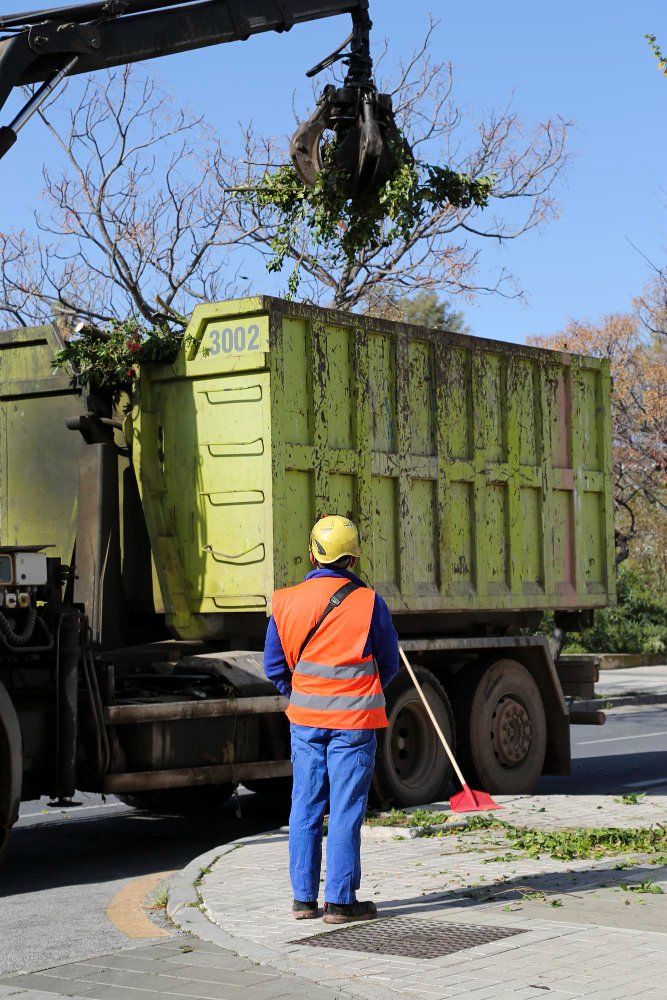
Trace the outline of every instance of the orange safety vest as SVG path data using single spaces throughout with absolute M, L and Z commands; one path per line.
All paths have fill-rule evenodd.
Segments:
M 273 595 L 273 616 L 292 677 L 292 694 L 286 714 L 291 722 L 308 727 L 327 729 L 372 729 L 388 727 L 384 698 L 377 666 L 373 657 L 363 655 L 369 632 L 374 606 L 375 592 L 362 586 L 348 595 L 344 601 L 327 616 L 298 659 L 302 643 L 328 604 L 331 597 L 347 580 L 339 577 L 316 577 L 295 586 L 277 591 Z

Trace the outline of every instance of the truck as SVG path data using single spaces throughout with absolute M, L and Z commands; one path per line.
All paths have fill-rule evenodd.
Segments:
M 97 538 L 74 529 L 72 494 L 78 475 L 71 467 L 72 446 L 51 435 L 74 394 L 46 376 L 56 334 L 26 330 L 3 335 L 3 499 L 0 610 L 1 683 L 0 689 L 0 852 L 2 856 L 20 799 L 48 786 L 61 798 L 72 790 L 75 774 L 85 783 L 94 771 L 96 784 L 125 754 L 109 718 L 120 652 L 104 662 L 95 657 L 104 634 L 97 626 L 119 614 L 121 595 L 98 591 L 117 546 L 104 553 L 94 547 L 111 527 L 99 521 Z M 290 142 L 291 162 L 302 181 L 312 188 L 323 165 L 323 145 L 333 138 L 338 149 L 338 166 L 345 170 L 349 198 L 369 193 L 392 172 L 396 131 L 390 95 L 379 94 L 372 75 L 369 0 L 230 0 L 217 4 L 203 4 L 195 0 L 90 0 L 78 4 L 0 16 L 0 110 L 17 88 L 36 87 L 9 124 L 0 126 L 0 158 L 14 146 L 20 133 L 67 77 L 251 37 L 264 31 L 285 32 L 302 23 L 343 14 L 352 16 L 352 32 L 334 51 L 308 73 L 311 77 L 339 60 L 347 68 L 342 86 L 326 85 L 312 116 L 300 124 Z M 117 504 L 109 516 L 106 495 L 98 482 L 84 476 L 102 476 L 115 447 L 108 438 L 115 417 L 99 415 L 108 403 L 99 401 L 76 421 L 86 443 L 111 445 L 100 465 L 82 460 L 79 511 L 99 501 L 98 518 L 122 514 Z M 213 691 L 228 694 L 237 689 L 213 670 L 189 673 L 187 681 L 156 681 L 151 667 L 150 697 L 174 701 L 170 691 L 197 690 L 199 699 Z M 59 539 L 48 560 L 40 547 L 26 546 L 26 533 Z M 142 752 L 149 768 L 155 768 L 160 752 L 147 744 Z M 131 731 L 135 744 L 158 737 L 136 726 Z M 232 742 L 240 738 L 245 724 L 233 721 Z M 54 753 L 58 759 L 45 779 L 45 758 Z M 87 712 L 79 714 L 81 688 L 87 692 Z M 147 550 L 140 574 L 147 573 L 152 560 Z M 20 469 L 38 471 L 38 479 L 25 479 Z M 84 744 L 92 737 L 94 757 L 89 760 Z M 124 540 L 131 538 L 132 524 L 124 521 Z M 137 632 L 141 639 L 155 632 L 151 626 Z M 130 476 L 123 504 L 131 504 Z M 253 674 L 241 673 L 246 690 Z M 74 589 L 85 599 L 73 605 Z M 181 785 L 197 781 L 196 770 Z M 213 758 L 220 755 L 216 734 Z M 138 545 L 144 537 L 137 526 Z
M 142 365 L 131 396 L 118 403 L 52 367 L 59 336 L 52 326 L 0 332 L 0 826 L 5 844 L 21 800 L 44 795 L 67 802 L 77 789 L 116 795 L 155 811 L 203 809 L 223 801 L 239 782 L 257 790 L 287 786 L 291 769 L 286 704 L 263 675 L 262 650 L 273 591 L 300 581 L 308 570 L 308 532 L 316 517 L 336 511 L 355 520 L 363 542 L 359 574 L 385 598 L 429 702 L 472 782 L 492 793 L 529 793 L 541 775 L 569 773 L 571 723 L 603 721 L 602 713 L 583 713 L 566 699 L 592 691 L 596 669 L 580 659 L 563 664 L 556 657 L 564 634 L 589 624 L 594 610 L 615 602 L 609 366 L 606 361 L 424 328 L 262 296 L 195 307 L 175 362 Z M 386 691 L 389 727 L 379 733 L 373 791 L 378 800 L 404 807 L 440 799 L 451 780 L 450 765 L 407 673 L 402 669 Z M 556 643 L 535 632 L 546 614 L 554 615 Z

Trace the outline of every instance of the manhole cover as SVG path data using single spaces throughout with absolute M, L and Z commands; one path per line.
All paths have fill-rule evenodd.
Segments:
M 294 944 L 427 959 L 436 958 L 469 948 L 521 934 L 527 932 L 519 929 L 507 929 L 481 925 L 461 924 L 406 917 L 391 917 L 322 933 L 290 942 Z

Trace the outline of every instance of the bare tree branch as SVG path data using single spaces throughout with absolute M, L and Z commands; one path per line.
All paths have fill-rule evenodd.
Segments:
M 352 267 L 345 262 L 336 246 L 321 246 L 305 223 L 291 238 L 287 257 L 299 264 L 302 277 L 299 293 L 306 300 L 351 310 L 368 301 L 408 294 L 412 290 L 429 289 L 470 299 L 479 293 L 496 293 L 512 297 L 521 294 L 510 273 L 502 268 L 491 278 L 481 273 L 485 260 L 482 251 L 484 242 L 514 240 L 557 216 L 552 191 L 569 158 L 565 146 L 571 124 L 556 117 L 527 130 L 509 105 L 475 122 L 454 102 L 452 66 L 432 58 L 437 22 L 431 19 L 422 41 L 408 59 L 398 64 L 390 78 L 383 79 L 385 49 L 376 60 L 378 86 L 393 97 L 397 120 L 419 160 L 447 166 L 474 179 L 493 174 L 495 179 L 490 205 L 487 209 L 444 207 L 423 216 L 406 237 L 398 237 L 388 220 L 380 245 L 361 251 Z M 244 204 L 240 198 L 239 225 L 252 235 L 243 243 L 265 258 L 272 258 L 272 243 L 284 224 L 280 212 L 271 206 L 260 206 L 251 198 Z M 249 167 L 247 188 L 257 187 L 260 175 L 253 173 L 253 164 L 270 164 L 274 169 L 287 161 L 286 142 L 265 140 L 248 127 L 244 131 L 245 157 Z
M 232 209 L 221 203 L 217 172 L 231 166 L 230 180 L 238 180 L 238 167 L 223 155 L 218 137 L 198 118 L 178 108 L 150 77 L 141 77 L 137 70 L 128 67 L 119 72 L 89 78 L 63 123 L 52 118 L 53 107 L 41 112 L 42 121 L 61 152 L 64 169 L 44 168 L 43 209 L 35 214 L 35 235 L 0 232 L 0 310 L 11 324 L 50 321 L 56 316 L 102 323 L 134 316 L 152 324 L 174 325 L 177 315 L 189 313 L 197 302 L 238 295 L 237 279 L 227 253 L 243 242 Z

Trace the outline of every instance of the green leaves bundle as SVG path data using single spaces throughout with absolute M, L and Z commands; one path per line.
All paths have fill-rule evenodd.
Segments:
M 138 373 L 138 365 L 147 362 L 172 363 L 175 359 L 183 338 L 182 331 L 174 332 L 165 326 L 155 327 L 144 326 L 133 318 L 122 322 L 112 322 L 107 330 L 97 330 L 85 329 L 66 343 L 63 349 L 54 356 L 54 365 L 56 369 L 71 367 L 77 380 L 100 389 L 109 389 L 116 397 L 120 392 L 129 390 Z
M 270 243 L 274 255 L 267 265 L 269 271 L 280 272 L 287 258 L 292 257 L 301 227 L 306 226 L 315 242 L 326 246 L 338 264 L 353 266 L 363 252 L 390 245 L 395 239 L 407 240 L 427 217 L 448 204 L 456 208 L 486 207 L 496 178 L 492 175 L 476 177 L 414 160 L 402 141 L 391 145 L 395 165 L 390 178 L 373 193 L 349 197 L 349 177 L 335 162 L 336 144 L 333 140 L 323 148 L 323 165 L 312 190 L 305 186 L 291 165 L 283 166 L 273 172 L 266 172 L 255 187 L 246 191 L 246 201 L 258 210 L 267 209 L 278 212 L 280 218 Z M 295 296 L 299 283 L 299 267 L 298 262 L 288 282 L 289 297 Z

